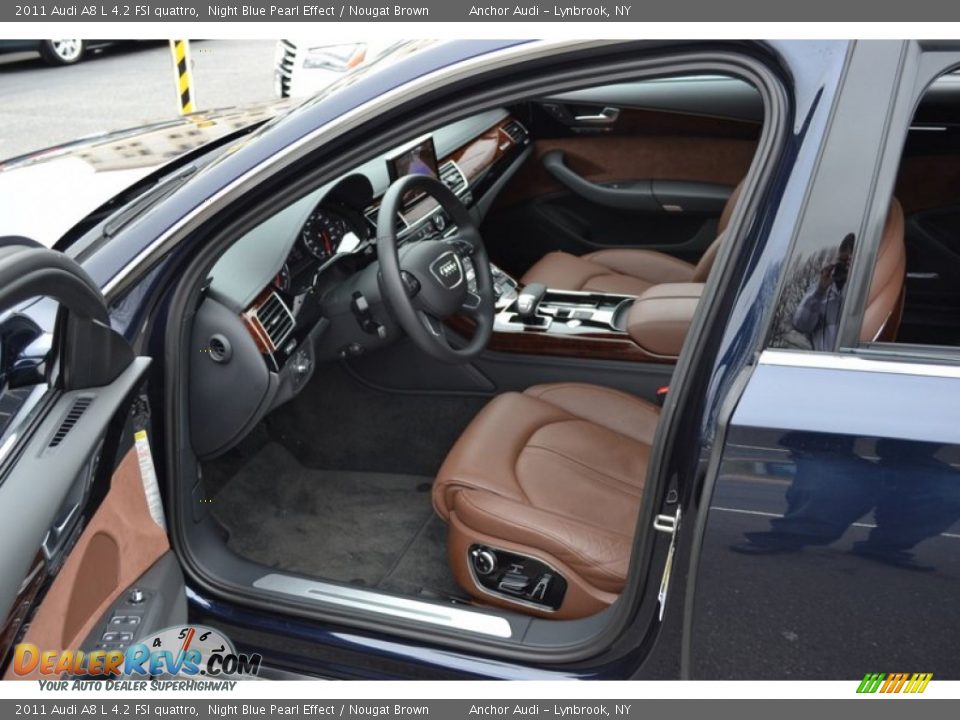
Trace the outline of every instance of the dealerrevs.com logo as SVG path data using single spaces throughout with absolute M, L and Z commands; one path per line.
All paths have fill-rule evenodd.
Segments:
M 238 654 L 230 640 L 217 630 L 201 626 L 174 626 L 143 637 L 134 642 L 131 637 L 120 637 L 118 633 L 103 637 L 98 649 L 88 652 L 81 650 L 42 650 L 33 644 L 25 643 L 16 646 L 12 665 L 15 674 L 21 677 L 38 674 L 45 677 L 136 678 L 174 677 L 184 679 L 240 677 L 252 677 L 259 673 L 262 657 L 258 654 Z
M 898 693 L 915 694 L 923 693 L 933 677 L 932 673 L 867 673 L 861 682 L 856 692 L 870 694 L 874 693 L 887 694 L 894 694 Z

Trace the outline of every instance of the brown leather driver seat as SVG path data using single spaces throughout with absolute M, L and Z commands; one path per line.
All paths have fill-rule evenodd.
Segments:
M 705 282 L 710 271 L 741 190 L 742 181 L 730 195 L 719 218 L 717 236 L 696 265 L 684 261 L 664 253 L 638 249 L 608 249 L 577 256 L 561 251 L 549 253 L 534 264 L 521 278 L 522 284 L 541 283 L 551 289 L 601 292 L 625 295 L 638 296 L 652 286 L 664 283 Z
M 498 395 L 477 415 L 451 451 L 440 470 L 432 491 L 435 510 L 448 522 L 448 548 L 450 565 L 460 586 L 486 602 L 515 608 L 519 605 L 537 614 L 563 618 L 585 617 L 614 602 L 625 581 L 652 440 L 660 410 L 649 402 L 616 390 L 577 382 L 534 386 L 523 392 Z M 470 551 L 478 546 L 538 559 L 568 583 L 563 603 L 555 613 L 519 598 L 519 604 L 489 591 L 478 582 Z
M 445 459 L 433 488 L 433 507 L 447 521 L 449 563 L 459 585 L 480 601 L 536 615 L 568 619 L 588 616 L 610 605 L 624 588 L 659 409 L 649 402 L 616 390 L 578 382 L 537 385 L 522 393 L 510 392 L 495 397 L 473 420 Z M 887 218 L 874 269 L 862 331 L 862 340 L 893 339 L 900 319 L 905 271 L 904 224 L 902 208 L 894 198 Z M 492 551 L 497 568 L 488 573 L 478 556 L 481 551 Z M 567 583 L 561 602 L 547 604 L 558 588 L 558 577 Z M 544 598 L 529 598 L 545 575 L 549 576 Z M 512 572 L 519 559 L 522 572 Z

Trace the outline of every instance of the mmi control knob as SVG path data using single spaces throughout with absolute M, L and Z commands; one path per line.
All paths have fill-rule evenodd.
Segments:
M 497 568 L 497 558 L 494 552 L 486 548 L 478 547 L 471 550 L 471 556 L 474 569 L 478 575 L 485 576 L 494 572 Z

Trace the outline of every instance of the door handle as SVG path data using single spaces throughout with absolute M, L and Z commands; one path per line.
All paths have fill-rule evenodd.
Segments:
M 52 524 L 48 529 L 41 543 L 41 550 L 48 563 L 55 564 L 75 532 L 80 527 L 83 516 L 83 512 L 99 461 L 103 443 L 102 439 L 93 454 L 79 474 L 64 499 Z
M 80 503 L 70 506 L 49 529 L 43 540 L 41 548 L 44 556 L 48 562 L 52 561 L 63 547 L 68 536 L 78 520 L 81 509 Z
M 582 124 L 603 125 L 612 124 L 616 122 L 620 113 L 620 109 L 613 107 L 607 106 L 595 114 L 587 114 L 574 116 L 575 121 Z

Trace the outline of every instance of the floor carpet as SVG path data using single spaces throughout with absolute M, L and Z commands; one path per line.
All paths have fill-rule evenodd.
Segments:
M 446 553 L 446 527 L 433 511 L 430 492 L 432 479 L 424 476 L 352 471 L 337 471 L 308 468 L 279 443 L 269 442 L 218 490 L 212 506 L 213 513 L 229 533 L 228 546 L 239 555 L 260 564 L 313 577 L 413 595 L 462 597 L 449 571 Z

